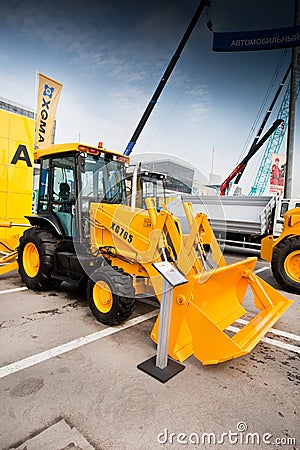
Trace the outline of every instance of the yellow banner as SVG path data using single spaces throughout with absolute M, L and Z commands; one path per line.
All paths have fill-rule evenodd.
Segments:
M 37 108 L 35 138 L 35 147 L 40 149 L 49 145 L 52 143 L 52 135 L 54 123 L 58 102 L 62 88 L 62 84 L 38 72 L 38 85 Z

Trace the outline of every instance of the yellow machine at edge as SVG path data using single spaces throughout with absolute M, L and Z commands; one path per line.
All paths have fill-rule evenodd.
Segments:
M 30 214 L 32 209 L 33 181 L 33 174 L 34 160 L 33 149 L 34 119 L 18 115 L 4 110 L 0 110 L 0 275 L 17 268 L 18 266 L 16 259 L 17 254 L 16 249 L 19 243 L 19 237 L 29 225 L 29 223 L 24 216 Z
M 262 240 L 261 247 L 261 258 L 270 262 L 273 275 L 276 280 L 284 291 L 300 294 L 300 207 L 288 210 L 284 215 L 284 221 L 282 231 L 279 237 L 275 239 L 273 236 L 269 235 Z
M 127 156 L 101 148 L 75 143 L 50 146 L 37 152 L 34 158 L 40 162 L 40 181 L 37 214 L 26 216 L 31 226 L 21 235 L 18 247 L 18 262 L 19 272 L 26 286 L 34 290 L 52 289 L 64 280 L 85 288 L 91 309 L 95 317 L 103 324 L 110 325 L 121 323 L 130 317 L 139 296 L 154 296 L 160 303 L 162 296 L 162 280 L 152 263 L 167 260 L 184 274 L 188 282 L 174 289 L 168 354 L 173 358 L 182 361 L 193 355 L 204 364 L 214 364 L 246 354 L 255 346 L 292 303 L 253 273 L 257 259 L 253 257 L 227 266 L 205 214 L 194 215 L 190 202 L 183 205 L 190 231 L 187 236 L 182 233 L 180 221 L 170 213 L 166 207 L 158 210 L 154 198 L 146 198 L 146 209 L 132 207 L 126 194 L 125 169 L 130 160 Z M 227 329 L 245 314 L 249 322 L 233 335 Z M 243 304 L 248 286 L 252 290 L 255 307 L 247 312 Z M 151 338 L 157 343 L 159 315 L 151 333 Z

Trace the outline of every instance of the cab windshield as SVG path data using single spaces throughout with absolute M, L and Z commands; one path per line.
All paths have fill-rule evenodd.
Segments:
M 89 154 L 81 155 L 81 157 L 84 161 L 83 168 L 80 172 L 81 174 L 81 196 L 83 209 L 87 208 L 90 201 L 119 204 L 125 202 L 125 170 L 124 163 L 95 156 Z

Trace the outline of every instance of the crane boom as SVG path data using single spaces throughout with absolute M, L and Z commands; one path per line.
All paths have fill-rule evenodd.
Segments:
M 250 151 L 248 153 L 243 159 L 235 168 L 231 173 L 223 182 L 220 186 L 220 195 L 225 195 L 226 190 L 227 188 L 228 190 L 230 181 L 231 181 L 238 175 L 241 170 L 243 170 L 248 162 L 256 153 L 263 144 L 276 129 L 283 121 L 281 119 L 277 119 L 270 128 L 265 134 L 255 145 L 251 147 Z
M 206 6 L 210 6 L 210 0 L 201 0 L 201 1 L 192 18 L 179 44 L 166 69 L 151 99 L 147 106 L 145 111 L 138 124 L 124 152 L 124 155 L 129 156 L 132 151 L 134 146 L 150 115 L 154 107 L 157 102 L 159 97 L 169 78 L 189 38 L 203 11 Z

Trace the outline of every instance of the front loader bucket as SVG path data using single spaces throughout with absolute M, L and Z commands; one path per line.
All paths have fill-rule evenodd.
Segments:
M 187 277 L 189 282 L 174 289 L 169 345 L 169 356 L 182 361 L 193 354 L 197 358 L 204 364 L 214 364 L 244 355 L 250 352 L 292 303 L 269 285 L 253 273 L 257 258 L 247 258 L 246 260 L 222 267 L 197 275 L 191 275 Z M 247 313 L 252 315 L 252 319 L 234 335 L 227 329 Z M 253 291 L 255 309 L 252 305 L 248 312 L 242 304 L 248 287 Z M 158 318 L 151 335 L 156 342 Z M 256 308 L 261 311 L 257 314 Z

